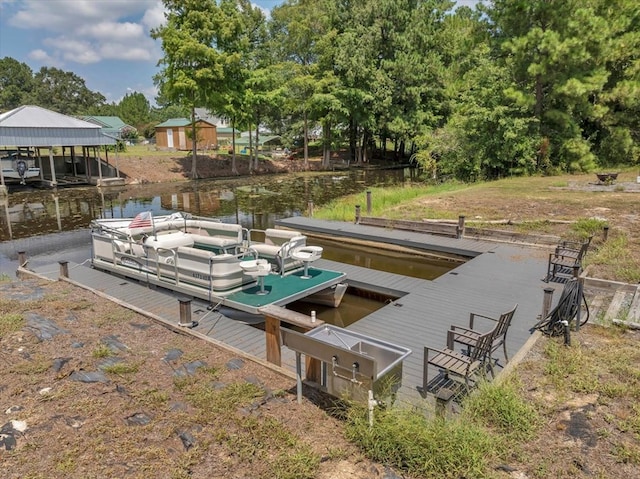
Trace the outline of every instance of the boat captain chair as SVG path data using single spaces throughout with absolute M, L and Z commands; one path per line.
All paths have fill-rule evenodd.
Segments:
M 310 279 L 311 277 L 308 272 L 309 264 L 321 258 L 323 250 L 323 248 L 319 246 L 311 246 L 307 245 L 307 246 L 298 247 L 291 252 L 291 257 L 297 261 L 301 261 L 304 265 L 304 271 L 301 277 L 303 279 Z

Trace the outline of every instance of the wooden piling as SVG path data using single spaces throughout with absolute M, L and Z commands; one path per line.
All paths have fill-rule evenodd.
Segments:
M 459 239 L 463 237 L 464 236 L 465 228 L 465 217 L 464 215 L 460 215 L 458 219 L 457 238 Z
M 68 265 L 68 261 L 61 260 L 63 261 L 59 261 L 59 277 L 62 278 L 68 278 L 69 276 Z

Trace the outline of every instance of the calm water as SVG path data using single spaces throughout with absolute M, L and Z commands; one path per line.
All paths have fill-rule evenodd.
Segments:
M 129 186 L 108 188 L 84 187 L 71 189 L 10 191 L 9 197 L 0 199 L 0 242 L 87 228 L 91 220 L 100 217 L 131 217 L 142 211 L 150 210 L 157 215 L 180 211 L 190 212 L 195 215 L 217 217 L 226 222 L 241 223 L 244 227 L 262 229 L 272 226 L 276 219 L 306 214 L 310 200 L 318 207 L 335 198 L 364 190 L 369 187 L 376 186 L 406 184 L 411 178 L 411 170 L 361 170 L 344 173 L 287 175 L 235 179 L 231 180 L 204 180 L 192 182 Z

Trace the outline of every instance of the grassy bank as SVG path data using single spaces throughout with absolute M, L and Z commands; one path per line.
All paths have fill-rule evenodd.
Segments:
M 632 283 L 640 282 L 640 228 L 637 206 L 640 196 L 640 185 L 636 183 L 636 170 L 628 170 L 620 173 L 615 185 L 598 185 L 595 174 L 545 177 L 514 178 L 470 184 L 449 183 L 432 186 L 421 184 L 370 189 L 371 213 L 367 212 L 367 193 L 363 192 L 342 198 L 315 210 L 314 218 L 343 221 L 354 221 L 356 205 L 360 205 L 362 215 L 407 220 L 440 219 L 454 220 L 464 214 L 467 224 L 473 226 L 557 235 L 566 239 L 576 239 L 594 235 L 593 247 L 585 260 L 585 265 L 591 265 L 590 274 L 600 278 Z M 607 242 L 603 241 L 603 228 L 606 224 L 609 229 Z

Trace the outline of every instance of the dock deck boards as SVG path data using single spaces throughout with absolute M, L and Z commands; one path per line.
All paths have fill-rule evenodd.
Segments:
M 315 267 L 345 272 L 348 284 L 367 285 L 373 289 L 400 293 L 401 297 L 351 325 L 347 329 L 411 349 L 412 353 L 403 362 L 403 379 L 397 398 L 412 403 L 423 400 L 418 391 L 422 386 L 423 347 L 442 348 L 446 343 L 446 332 L 452 324 L 467 325 L 470 311 L 495 317 L 518 303 L 518 307 L 507 338 L 507 347 L 511 358 L 526 342 L 541 310 L 544 290 L 550 286 L 558 290 L 562 286 L 544 282 L 548 255 L 545 250 L 519 245 L 440 237 L 428 234 L 312 219 L 303 216 L 277 221 L 279 225 L 312 233 L 351 237 L 368 241 L 386 242 L 413 248 L 464 255 L 472 258 L 462 265 L 432 281 L 419 279 L 321 259 L 314 263 Z M 87 265 L 70 265 L 69 274 L 71 279 L 161 317 L 176 325 L 179 321 L 179 294 L 92 269 Z M 193 299 L 192 304 L 192 320 L 199 322 L 196 331 L 264 360 L 266 356 L 266 342 L 262 329 L 228 317 L 217 311 L 209 311 L 207 301 Z M 295 352 L 282 347 L 282 367 L 295 371 Z M 57 270 L 50 265 L 40 268 L 57 278 Z

